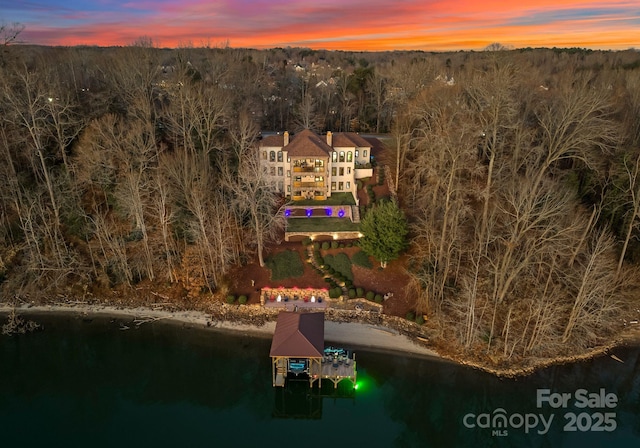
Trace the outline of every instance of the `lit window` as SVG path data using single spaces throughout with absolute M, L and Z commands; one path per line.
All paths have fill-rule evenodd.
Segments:
M 332 182 L 331 185 L 331 190 L 334 191 L 336 190 L 336 182 Z
M 347 153 L 347 162 L 352 162 L 352 152 L 350 151 L 348 152 Z
M 348 180 L 346 183 L 346 188 L 348 191 L 351 187 L 350 188 L 350 183 Z
M 332 154 L 332 162 L 337 162 L 337 158 L 338 156 L 337 152 L 334 151 Z
M 344 151 L 340 151 L 339 156 L 339 162 L 344 162 L 345 160 L 345 153 Z
M 359 150 L 355 150 L 355 157 L 358 158 L 359 156 Z

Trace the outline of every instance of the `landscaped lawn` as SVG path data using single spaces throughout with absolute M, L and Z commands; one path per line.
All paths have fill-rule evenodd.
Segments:
M 350 218 L 308 218 L 288 218 L 286 232 L 334 232 L 359 231 L 359 224 L 351 222 Z
M 304 266 L 298 252 L 293 250 L 286 250 L 268 258 L 265 262 L 266 266 L 271 270 L 271 280 L 274 281 L 282 280 L 287 278 L 298 277 L 302 276 L 304 272 Z
M 289 205 L 310 206 L 317 206 L 348 205 L 355 205 L 355 201 L 352 194 L 348 193 L 341 192 L 339 193 L 332 193 L 331 197 L 327 198 L 328 199 L 322 201 L 318 201 L 310 199 L 294 201 L 289 202 Z
M 346 277 L 346 278 L 353 281 L 353 274 L 351 268 L 352 263 L 348 256 L 344 253 L 339 253 L 335 255 L 328 254 L 323 257 L 325 265 L 329 266 Z

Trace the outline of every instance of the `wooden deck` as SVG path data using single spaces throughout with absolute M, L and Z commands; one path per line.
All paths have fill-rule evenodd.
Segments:
M 342 380 L 350 380 L 354 388 L 356 384 L 356 378 L 357 372 L 356 367 L 355 354 L 352 354 L 353 358 L 337 360 L 326 357 L 324 359 L 320 366 L 313 365 L 310 373 L 312 377 L 316 376 L 320 379 L 329 379 L 334 385 L 335 389 Z M 322 382 L 318 381 L 320 387 L 322 386 Z
M 310 360 L 308 369 L 300 373 L 305 373 L 305 377 L 308 377 L 310 388 L 317 382 L 320 389 L 322 386 L 322 380 L 327 380 L 331 381 L 336 389 L 341 380 L 349 380 L 352 384 L 354 388 L 356 384 L 357 372 L 355 357 L 355 353 L 348 353 L 350 354 L 338 357 L 325 356 L 322 360 Z M 289 375 L 298 376 L 289 371 L 287 367 L 288 363 L 287 358 L 275 358 L 273 361 L 273 387 L 285 387 L 286 379 Z

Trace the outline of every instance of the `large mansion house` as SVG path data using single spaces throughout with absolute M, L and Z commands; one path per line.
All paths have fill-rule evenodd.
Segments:
M 265 136 L 260 142 L 259 147 L 261 163 L 273 179 L 278 191 L 295 201 L 304 199 L 325 200 L 334 193 L 351 193 L 357 204 L 356 179 L 371 177 L 371 143 L 355 133 L 350 132 L 338 133 L 327 132 L 326 136 L 321 136 L 308 129 L 294 135 L 287 133 Z

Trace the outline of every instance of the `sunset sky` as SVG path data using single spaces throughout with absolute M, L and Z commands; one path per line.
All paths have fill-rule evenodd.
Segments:
M 94 45 L 105 46 L 130 44 L 142 36 L 149 37 L 160 47 L 222 45 L 227 42 L 232 47 L 268 48 L 284 46 L 369 51 L 411 49 L 433 51 L 462 50 L 480 50 L 494 41 L 514 48 L 529 47 L 579 47 L 597 49 L 617 49 L 640 48 L 640 0 L 605 1 L 581 0 L 322 0 L 314 1 L 284 0 L 0 0 L 0 21 L 6 24 L 18 22 L 26 26 L 20 37 L 26 43 L 50 45 Z

